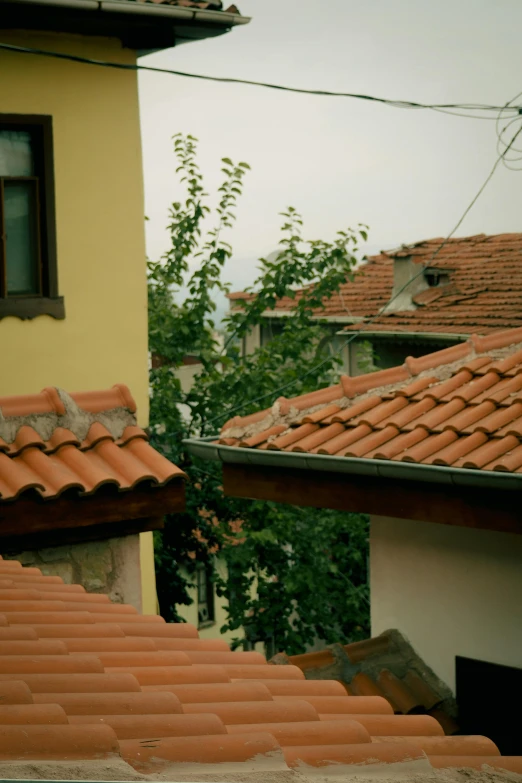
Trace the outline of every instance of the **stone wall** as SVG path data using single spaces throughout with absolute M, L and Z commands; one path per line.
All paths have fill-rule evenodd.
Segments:
M 88 592 L 108 594 L 113 602 L 132 604 L 140 613 L 142 609 L 142 600 L 139 534 L 105 540 L 73 544 L 35 550 L 26 550 L 18 553 L 4 554 L 4 559 L 16 559 L 24 565 L 37 567 L 46 575 L 58 575 L 68 584 L 74 583 L 83 585 Z

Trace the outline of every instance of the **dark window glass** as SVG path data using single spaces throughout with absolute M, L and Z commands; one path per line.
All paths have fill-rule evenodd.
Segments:
M 214 586 L 212 578 L 212 570 L 210 566 L 206 567 L 202 565 L 197 570 L 197 590 L 198 612 L 198 618 L 199 626 L 209 622 L 213 622 L 215 618 L 214 599 Z
M 58 295 L 54 201 L 54 180 L 52 122 L 50 117 L 39 115 L 16 115 L 0 114 L 0 317 L 15 316 L 30 318 L 45 314 L 58 318 L 65 317 L 63 298 Z
M 26 180 L 7 179 L 3 181 L 4 234 L 6 265 L 6 295 L 38 295 L 40 291 L 40 261 L 38 231 L 38 200 L 35 180 L 30 179 Z

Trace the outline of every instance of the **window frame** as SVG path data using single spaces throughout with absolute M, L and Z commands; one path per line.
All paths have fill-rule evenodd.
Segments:
M 5 280 L 6 271 L 4 238 L 0 235 L 0 274 L 3 278 L 0 282 L 0 318 L 14 316 L 23 319 L 31 319 L 41 315 L 48 315 L 58 319 L 65 318 L 64 300 L 58 293 L 58 278 L 57 267 L 55 197 L 52 117 L 47 115 L 4 114 L 0 113 L 0 129 L 28 130 L 34 139 L 35 177 L 13 177 L 17 180 L 28 179 L 37 181 L 38 226 L 37 237 L 39 252 L 40 293 L 14 296 L 7 296 Z
M 198 628 L 202 628 L 209 627 L 215 624 L 215 595 L 214 582 L 212 578 L 212 566 L 201 563 L 196 567 L 196 592 L 198 619 Z M 204 607 L 207 609 L 208 619 L 204 620 L 200 620 L 200 607 Z M 205 601 L 200 601 L 200 587 L 204 588 L 205 594 Z

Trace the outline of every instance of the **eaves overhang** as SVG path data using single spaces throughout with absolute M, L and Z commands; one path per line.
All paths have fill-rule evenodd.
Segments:
M 126 48 L 134 49 L 141 55 L 190 42 L 224 34 L 234 27 L 247 24 L 252 20 L 248 17 L 228 12 L 177 6 L 140 0 L 0 0 L 0 30 L 29 30 L 112 37 L 118 38 Z
M 398 341 L 412 341 L 424 342 L 424 341 L 453 344 L 469 340 L 471 334 L 421 331 L 410 331 L 390 330 L 362 329 L 356 332 L 344 328 L 335 333 L 344 337 L 353 337 L 361 340 L 382 339 Z

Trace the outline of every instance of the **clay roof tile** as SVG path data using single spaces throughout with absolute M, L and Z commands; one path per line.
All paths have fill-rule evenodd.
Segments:
M 337 659 L 331 650 L 285 659 L 286 665 L 270 665 L 259 652 L 231 652 L 224 640 L 200 640 L 194 625 L 165 623 L 161 617 L 138 615 L 132 606 L 112 604 L 106 596 L 89 593 L 13 561 L 0 559 L 0 651 L 0 756 L 3 761 L 26 759 L 33 763 L 121 758 L 142 774 L 160 773 L 169 766 L 169 774 L 187 764 L 200 776 L 216 763 L 237 764 L 238 771 L 294 768 L 303 763 L 315 768 L 337 763 L 373 765 L 377 761 L 396 762 L 421 758 L 429 771 L 427 756 L 446 759 L 452 754 L 469 754 L 469 759 L 502 758 L 495 754 L 495 746 L 484 738 L 444 737 L 440 721 L 428 715 L 396 715 L 383 693 L 399 687 L 392 699 L 399 701 L 409 694 L 403 709 L 437 708 L 437 696 L 410 677 L 398 682 L 381 671 L 381 689 L 362 673 L 353 679 L 351 690 L 362 695 L 347 695 L 347 688 L 337 680 L 305 679 L 301 666 L 308 671 L 335 665 Z M 351 663 L 372 662 L 390 650 L 390 636 L 385 635 L 344 647 Z M 503 765 L 517 764 L 508 757 Z

